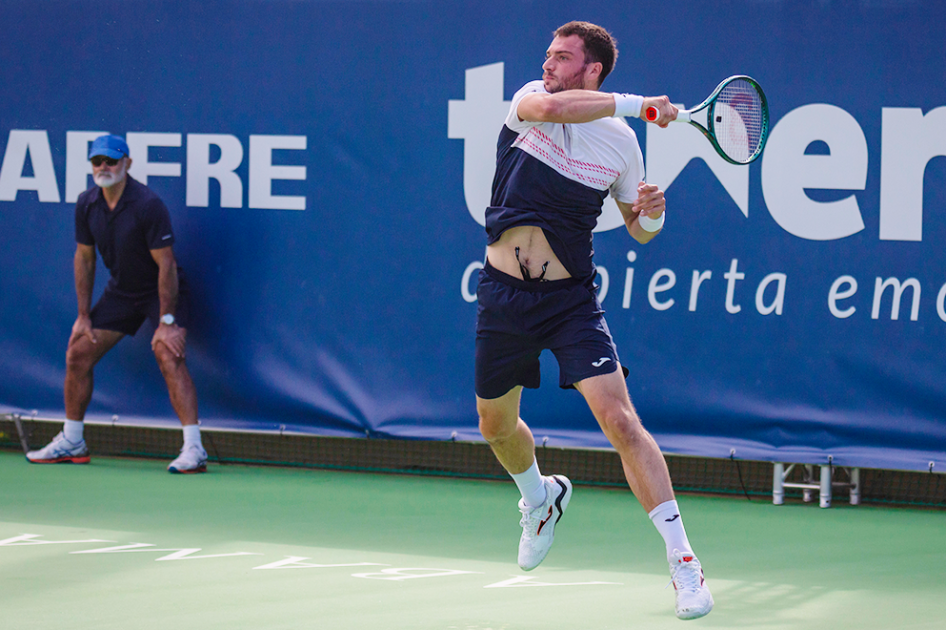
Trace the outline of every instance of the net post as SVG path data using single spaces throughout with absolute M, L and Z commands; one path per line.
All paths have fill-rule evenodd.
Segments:
M 773 463 L 773 505 L 784 505 L 784 464 L 779 462 Z
M 860 474 L 859 468 L 852 468 L 850 471 L 850 505 L 859 505 L 861 497 Z
M 829 464 L 820 466 L 820 481 L 819 504 L 820 508 L 827 508 L 831 507 L 832 495 L 832 466 Z

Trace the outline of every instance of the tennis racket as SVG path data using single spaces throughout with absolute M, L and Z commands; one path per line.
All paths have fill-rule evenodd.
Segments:
M 676 122 L 687 122 L 701 131 L 721 157 L 729 163 L 743 165 L 751 163 L 761 155 L 769 134 L 769 115 L 766 97 L 759 83 L 746 75 L 736 75 L 722 81 L 707 99 L 691 110 L 679 110 Z M 659 118 L 657 108 L 649 107 L 645 113 L 646 120 L 653 121 Z M 706 125 L 693 120 L 693 115 L 705 110 Z

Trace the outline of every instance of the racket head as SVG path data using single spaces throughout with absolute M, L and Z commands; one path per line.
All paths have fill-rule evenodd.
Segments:
M 735 75 L 721 82 L 708 100 L 707 123 L 707 134 L 720 156 L 727 161 L 734 164 L 748 164 L 758 159 L 764 149 L 769 133 L 769 115 L 766 97 L 758 82 L 746 75 Z

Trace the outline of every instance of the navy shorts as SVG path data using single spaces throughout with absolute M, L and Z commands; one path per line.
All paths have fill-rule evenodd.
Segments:
M 90 313 L 93 329 L 108 330 L 134 336 L 145 320 L 149 320 L 155 328 L 159 325 L 160 311 L 160 300 L 157 292 L 141 296 L 131 297 L 107 288 Z M 186 329 L 189 321 L 189 295 L 187 289 L 180 286 L 176 309 L 174 314 L 177 325 Z
M 560 388 L 573 388 L 574 384 L 591 377 L 614 372 L 619 362 L 616 348 L 607 325 L 592 282 L 585 283 L 573 278 L 547 282 L 525 281 L 496 270 L 488 262 L 480 273 L 477 291 L 478 307 L 475 358 L 475 390 L 478 397 L 485 399 L 498 398 L 519 385 L 534 389 L 540 386 L 540 353 L 546 349 L 552 350 L 560 369 Z

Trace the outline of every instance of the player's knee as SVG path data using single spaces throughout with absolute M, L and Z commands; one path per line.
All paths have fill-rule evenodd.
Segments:
M 602 423 L 609 433 L 625 442 L 631 443 L 646 439 L 647 433 L 642 424 L 637 414 L 622 407 L 615 407 L 602 413 L 601 416 Z
M 502 414 L 490 409 L 485 409 L 481 407 L 478 409 L 479 415 L 479 429 L 481 434 L 487 442 L 491 442 L 505 439 L 511 436 L 516 431 L 517 418 L 511 421 Z
M 66 366 L 68 371 L 77 372 L 85 372 L 91 369 L 94 364 L 92 353 L 86 348 L 80 344 L 74 343 L 69 345 L 66 352 Z
M 484 439 L 488 442 L 496 439 L 499 434 L 499 427 L 495 421 L 487 417 L 485 418 L 481 415 L 479 418 L 479 430 Z
M 155 357 L 161 371 L 165 374 L 171 373 L 180 368 L 183 363 L 183 358 L 175 356 L 172 351 L 163 344 L 158 343 L 154 350 Z

